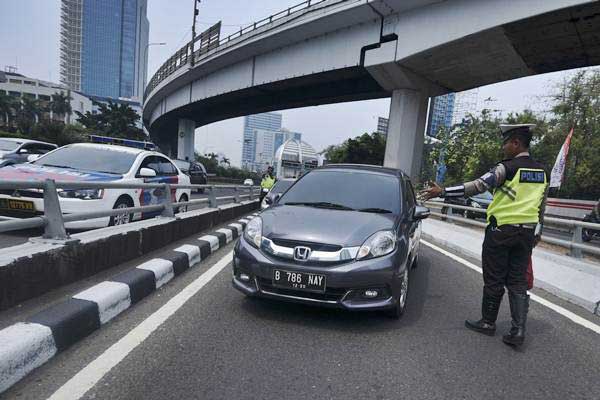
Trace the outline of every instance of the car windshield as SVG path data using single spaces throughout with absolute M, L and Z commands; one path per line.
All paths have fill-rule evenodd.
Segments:
M 400 211 L 400 185 L 397 177 L 364 171 L 356 170 L 322 170 L 309 172 L 284 194 L 279 204 L 288 204 L 293 203 L 305 205 L 313 205 L 319 207 L 360 210 L 367 209 L 375 209 L 388 210 L 397 215 Z
M 138 154 L 135 153 L 107 148 L 98 148 L 83 146 L 66 146 L 48 154 L 33 162 L 35 165 L 75 169 L 77 170 L 92 171 L 115 174 L 123 174 L 129 171 Z
M 18 148 L 22 143 L 23 142 L 14 141 L 10 140 L 0 139 L 0 150 L 3 151 L 12 151 Z
M 273 188 L 272 187 L 271 192 L 276 193 L 282 193 L 286 191 L 295 181 L 291 180 L 279 180 L 281 181 L 277 181 Z

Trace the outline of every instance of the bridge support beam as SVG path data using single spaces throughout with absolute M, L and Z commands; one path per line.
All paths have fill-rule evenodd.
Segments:
M 399 168 L 409 175 L 414 182 L 418 181 L 421 168 L 424 134 L 427 116 L 429 98 L 424 92 L 411 89 L 395 89 L 392 94 L 390 109 L 388 131 L 384 163 L 384 167 Z
M 177 159 L 186 160 L 194 160 L 195 142 L 195 123 L 193 120 L 183 119 L 178 120 L 178 138 L 177 155 Z

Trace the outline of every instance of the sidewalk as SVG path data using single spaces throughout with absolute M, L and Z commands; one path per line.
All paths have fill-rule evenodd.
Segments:
M 545 290 L 568 301 L 578 305 L 600 316 L 600 264 L 587 260 L 576 259 L 538 246 L 533 253 L 533 264 L 535 281 L 534 286 Z M 432 217 L 423 221 L 422 235 L 423 239 L 432 243 L 446 248 L 462 256 L 481 260 L 481 251 L 484 234 L 482 228 L 472 227 L 466 227 L 441 221 Z

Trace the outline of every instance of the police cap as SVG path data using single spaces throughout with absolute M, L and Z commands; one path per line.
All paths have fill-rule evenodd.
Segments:
M 507 140 L 514 134 L 519 134 L 525 136 L 530 141 L 532 137 L 532 130 L 537 125 L 533 124 L 500 124 L 500 129 L 503 141 Z

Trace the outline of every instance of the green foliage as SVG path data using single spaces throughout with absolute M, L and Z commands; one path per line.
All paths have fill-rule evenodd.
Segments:
M 333 145 L 328 147 L 325 151 L 327 159 L 332 163 L 355 163 L 360 164 L 383 165 L 385 150 L 386 137 L 378 133 L 371 134 L 365 133 L 363 135 L 348 139 L 340 145 Z
M 195 157 L 197 161 L 203 164 L 209 174 L 214 174 L 218 177 L 237 179 L 242 180 L 250 178 L 256 181 L 260 179 L 260 175 L 252 172 L 235 167 L 231 167 L 228 159 L 224 158 L 220 163 L 228 166 L 219 165 L 218 159 L 218 155 L 214 153 L 210 153 L 202 156 L 197 153 L 196 152 Z
M 146 137 L 142 129 L 138 128 L 139 116 L 130 106 L 126 104 L 114 103 L 109 101 L 108 103 L 93 102 L 99 109 L 98 113 L 94 114 L 88 111 L 84 114 L 76 110 L 79 122 L 92 133 L 109 136 L 139 140 L 145 140 Z

